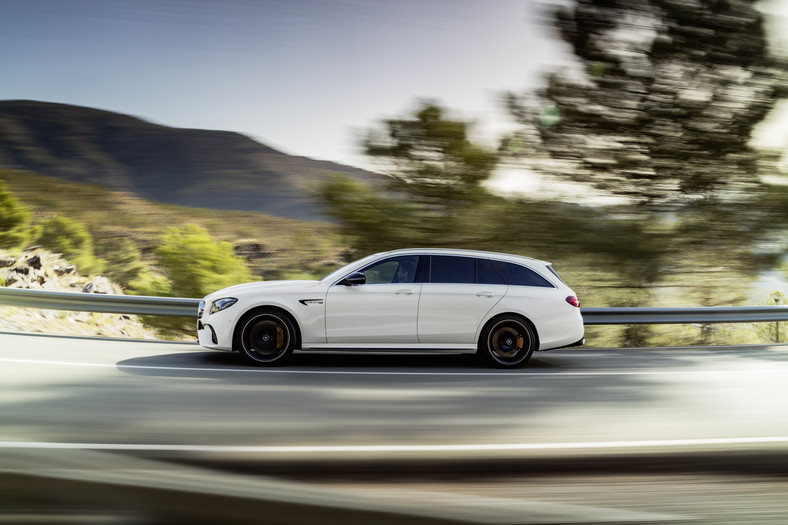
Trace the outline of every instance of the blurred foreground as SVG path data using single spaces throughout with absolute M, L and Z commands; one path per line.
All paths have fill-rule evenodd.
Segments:
M 267 476 L 238 475 L 101 453 L 60 452 L 53 453 L 0 454 L 7 468 L 0 472 L 0 520 L 15 523 L 82 523 L 119 524 L 176 523 L 278 524 L 367 523 L 396 524 L 502 523 L 513 524 L 663 523 L 738 524 L 783 524 L 788 516 L 784 453 L 780 470 L 775 463 L 765 472 L 742 465 L 739 456 L 718 455 L 708 469 L 696 460 L 691 467 L 666 468 L 665 464 L 681 463 L 681 457 L 665 455 L 647 462 L 614 460 L 575 472 L 554 473 L 521 465 L 523 472 L 497 475 L 469 470 L 436 469 L 390 474 L 380 470 L 377 476 L 340 474 L 340 479 L 326 479 L 321 472 L 314 480 L 308 471 L 288 473 L 298 481 Z

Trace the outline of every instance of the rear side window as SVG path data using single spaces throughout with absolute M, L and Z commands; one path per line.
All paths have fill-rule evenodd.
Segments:
M 475 283 L 475 259 L 468 257 L 444 256 L 432 256 L 431 260 L 430 283 Z
M 511 263 L 499 261 L 494 261 L 495 266 L 508 285 L 539 287 L 547 287 L 551 288 L 555 287 L 549 281 L 532 270 L 523 266 Z
M 504 285 L 506 284 L 494 266 L 492 261 L 485 259 L 477 259 L 477 284 L 499 284 Z

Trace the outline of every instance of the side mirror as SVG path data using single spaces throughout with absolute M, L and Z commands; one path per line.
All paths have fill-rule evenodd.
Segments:
M 354 272 L 349 275 L 337 284 L 348 286 L 362 285 L 366 283 L 366 277 L 363 273 L 359 272 Z

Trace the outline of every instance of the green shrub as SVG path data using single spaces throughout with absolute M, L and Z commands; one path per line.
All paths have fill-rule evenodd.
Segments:
M 132 287 L 132 283 L 138 283 L 146 281 L 150 278 L 150 272 L 147 266 L 142 260 L 141 253 L 132 240 L 124 238 L 123 239 L 102 243 L 98 247 L 102 256 L 107 262 L 106 275 L 117 283 L 127 287 Z
M 142 295 L 199 298 L 221 288 L 255 280 L 244 259 L 235 255 L 232 245 L 227 242 L 216 242 L 207 230 L 197 225 L 190 224 L 181 229 L 172 227 L 162 238 L 162 243 L 157 250 L 158 264 L 163 274 L 134 284 L 135 292 Z M 195 329 L 195 319 L 188 318 L 144 317 L 142 322 L 165 333 L 170 332 L 192 333 Z
M 51 219 L 44 221 L 40 224 L 43 230 L 38 241 L 41 245 L 55 252 L 62 254 L 64 258 L 76 265 L 82 274 L 98 274 L 103 272 L 106 267 L 106 261 L 95 256 L 92 236 L 84 225 L 66 217 L 56 216 Z
M 32 226 L 32 211 L 18 200 L 7 188 L 4 182 L 0 179 L 0 249 L 7 249 L 24 248 L 30 243 L 35 241 L 40 232 L 40 228 Z

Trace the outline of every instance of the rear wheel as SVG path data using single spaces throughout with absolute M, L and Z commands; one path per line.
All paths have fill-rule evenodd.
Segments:
M 241 353 L 248 361 L 260 366 L 271 366 L 281 364 L 292 352 L 295 347 L 295 328 L 290 318 L 281 312 L 271 309 L 258 311 L 242 320 L 242 328 L 240 333 L 239 344 Z
M 520 317 L 512 315 L 500 317 L 494 320 L 483 331 L 479 346 L 479 354 L 489 363 L 502 368 L 513 368 L 521 366 L 530 358 L 537 345 L 537 336 L 531 325 Z

